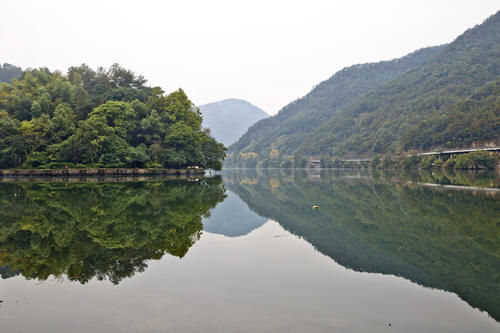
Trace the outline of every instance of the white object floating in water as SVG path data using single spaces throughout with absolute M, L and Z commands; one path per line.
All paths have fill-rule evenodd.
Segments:
M 320 207 L 316 205 L 312 205 L 314 206 L 311 208 L 316 209 L 318 209 Z

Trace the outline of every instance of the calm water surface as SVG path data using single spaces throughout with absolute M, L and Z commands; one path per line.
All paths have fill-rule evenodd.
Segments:
M 226 170 L 221 176 L 202 180 L 166 180 L 162 179 L 97 181 L 37 181 L 13 180 L 0 182 L 0 322 L 1 332 L 392 332 L 500 332 L 500 185 L 496 174 L 369 173 L 346 171 L 288 171 Z

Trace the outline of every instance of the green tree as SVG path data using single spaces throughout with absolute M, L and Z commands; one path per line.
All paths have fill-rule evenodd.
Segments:
M 52 120 L 51 124 L 50 131 L 52 135 L 51 140 L 52 143 L 59 143 L 65 140 L 75 133 L 76 127 L 75 122 L 76 116 L 72 110 L 65 104 L 61 104 L 56 107 Z
M 197 164 L 203 157 L 203 155 L 200 138 L 200 133 L 195 131 L 183 121 L 179 121 L 168 128 L 164 141 L 166 147 L 162 161 L 165 166 L 170 167 L 183 167 Z
M 113 128 L 107 125 L 104 118 L 100 117 L 93 117 L 79 122 L 79 126 L 75 134 L 65 141 L 61 143 L 58 158 L 61 161 L 67 161 L 75 163 L 90 163 L 93 165 L 98 161 L 105 141 L 110 140 L 114 132 Z
M 128 103 L 125 102 L 109 101 L 93 110 L 89 115 L 89 119 L 96 118 L 102 118 L 106 123 L 110 127 L 114 128 L 116 134 L 123 138 L 127 137 L 128 132 L 132 131 L 135 127 L 134 118 L 134 111 Z
M 28 155 L 47 145 L 49 141 L 50 130 L 52 123 L 48 115 L 44 114 L 38 118 L 34 118 L 29 121 L 22 121 L 20 129 L 21 135 L 22 135 L 28 149 L 27 154 Z

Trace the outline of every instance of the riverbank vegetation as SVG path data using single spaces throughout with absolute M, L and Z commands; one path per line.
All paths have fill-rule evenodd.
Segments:
M 238 166 L 245 168 L 281 168 L 285 169 L 296 168 L 316 168 L 314 167 L 329 168 L 364 169 L 459 169 L 467 169 L 471 170 L 500 168 L 500 153 L 489 151 L 480 151 L 461 154 L 429 155 L 425 156 L 417 155 L 397 155 L 393 156 L 389 154 L 381 155 L 375 155 L 372 159 L 356 160 L 346 160 L 327 155 L 320 157 L 319 163 L 310 163 L 315 160 L 307 156 L 295 155 L 297 156 L 281 156 L 276 149 L 270 158 L 260 161 L 257 153 L 239 153 Z
M 16 168 L 115 167 L 180 168 L 191 166 L 220 169 L 225 155 L 225 147 L 210 136 L 209 130 L 201 129 L 202 119 L 200 112 L 181 89 L 166 95 L 161 88 L 147 86 L 144 78 L 114 63 L 111 68 L 94 70 L 85 65 L 69 68 L 67 76 L 58 71 L 52 72 L 46 68 L 25 70 L 19 80 L 14 79 L 12 84 L 0 83 L 0 168 Z
M 389 155 L 380 156 L 376 155 L 371 160 L 361 161 L 345 161 L 328 157 L 322 157 L 320 164 L 322 168 L 350 168 L 357 169 L 361 168 L 378 169 L 467 169 L 471 170 L 488 169 L 494 169 L 500 166 L 500 156 L 498 153 L 486 151 L 479 151 L 462 154 L 436 155 L 421 156 L 417 155 L 393 157 Z

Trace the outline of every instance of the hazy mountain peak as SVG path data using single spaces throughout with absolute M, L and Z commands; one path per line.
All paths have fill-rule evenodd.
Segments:
M 240 136 L 246 132 L 248 128 L 256 122 L 264 118 L 268 117 L 268 114 L 256 106 L 242 99 L 230 98 L 219 101 L 199 106 L 201 112 L 203 117 L 203 127 L 210 129 L 214 138 L 228 146 L 238 140 Z

